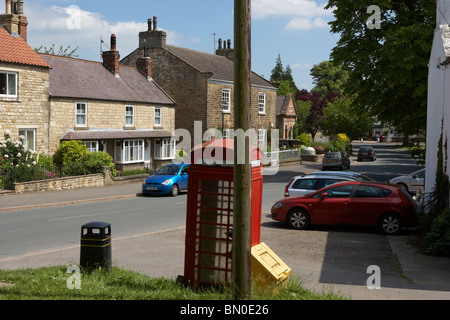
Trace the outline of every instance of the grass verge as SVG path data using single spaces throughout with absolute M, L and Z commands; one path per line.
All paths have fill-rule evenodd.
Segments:
M 140 273 L 115 267 L 109 272 L 105 270 L 95 270 L 88 274 L 80 274 L 79 289 L 70 289 L 67 280 L 75 274 L 67 273 L 67 266 L 55 266 L 35 269 L 0 270 L 0 300 L 228 300 L 232 299 L 231 289 L 224 289 L 193 290 L 178 283 L 174 280 L 162 278 L 151 278 Z M 254 293 L 251 298 L 257 300 L 343 300 L 343 297 L 330 293 L 317 294 L 303 288 L 300 279 L 291 276 L 278 292 L 272 295 Z

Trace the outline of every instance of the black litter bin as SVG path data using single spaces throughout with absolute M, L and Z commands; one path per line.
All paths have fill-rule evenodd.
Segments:
M 81 229 L 80 264 L 81 268 L 85 271 L 89 272 L 97 268 L 103 268 L 109 271 L 111 268 L 111 226 L 109 223 L 101 222 L 91 222 L 83 225 Z

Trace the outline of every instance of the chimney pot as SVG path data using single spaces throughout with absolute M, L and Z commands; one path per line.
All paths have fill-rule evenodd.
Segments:
M 222 49 L 222 39 L 220 38 L 219 37 L 218 44 L 219 45 L 218 49 Z
M 157 18 L 155 15 L 153 18 L 153 31 L 157 31 Z
M 227 49 L 231 49 L 231 41 L 229 38 L 227 41 L 227 45 L 228 45 Z
M 116 38 L 115 34 L 112 34 L 111 37 L 111 49 L 112 51 L 116 51 Z
M 151 31 L 152 29 L 152 21 L 150 17 L 148 20 L 148 31 Z
M 116 49 L 116 38 L 115 34 L 111 34 L 111 47 L 109 51 L 104 51 L 102 55 L 103 61 L 103 65 L 109 70 L 117 77 L 119 76 L 119 71 L 120 65 L 119 67 L 120 57 L 119 53 Z

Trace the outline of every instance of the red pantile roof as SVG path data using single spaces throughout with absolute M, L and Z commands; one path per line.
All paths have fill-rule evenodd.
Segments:
M 39 56 L 22 38 L 17 36 L 17 37 L 10 35 L 4 28 L 0 26 L 0 62 L 16 63 L 21 64 L 37 66 L 46 67 L 50 66 L 42 59 Z

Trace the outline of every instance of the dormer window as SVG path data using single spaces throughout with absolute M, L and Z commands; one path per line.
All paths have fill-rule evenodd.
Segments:
M 0 70 L 0 97 L 17 97 L 17 73 L 13 72 L 1 72 Z

